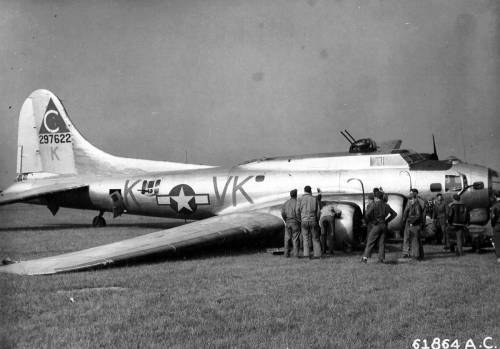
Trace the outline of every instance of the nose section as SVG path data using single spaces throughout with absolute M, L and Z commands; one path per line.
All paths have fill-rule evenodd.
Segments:
M 472 166 L 467 174 L 467 178 L 471 181 L 464 189 L 467 189 L 462 193 L 461 197 L 465 205 L 466 205 L 471 209 L 486 209 L 490 207 L 492 201 L 490 201 L 494 179 L 498 180 L 498 173 L 491 169 L 479 166 Z

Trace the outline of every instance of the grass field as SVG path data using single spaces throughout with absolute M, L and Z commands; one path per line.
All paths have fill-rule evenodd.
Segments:
M 48 276 L 19 276 L 0 273 L 1 297 L 1 348 L 311 348 L 410 348 L 414 339 L 427 339 L 429 345 L 434 337 L 458 339 L 462 349 L 469 338 L 474 339 L 477 349 L 485 337 L 493 337 L 493 343 L 500 349 L 500 269 L 491 250 L 481 254 L 468 253 L 461 259 L 442 253 L 438 246 L 425 246 L 427 261 L 413 263 L 361 264 L 359 252 L 348 255 L 340 253 L 334 257 L 318 260 L 288 259 L 256 249 L 238 249 L 182 259 L 158 260 L 99 270 Z M 140 217 L 122 217 L 114 221 L 108 218 L 108 227 L 97 229 L 88 226 L 95 212 L 62 209 L 54 218 L 46 208 L 19 204 L 0 208 L 0 258 L 29 259 L 72 251 L 151 232 L 181 223 L 177 221 Z M 389 261 L 398 258 L 397 246 L 389 246 L 394 251 L 388 254 Z

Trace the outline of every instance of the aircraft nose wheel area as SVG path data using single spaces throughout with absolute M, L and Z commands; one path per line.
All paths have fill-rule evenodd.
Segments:
M 106 225 L 106 221 L 103 217 L 104 211 L 100 211 L 99 215 L 94 217 L 92 222 L 92 226 L 95 227 L 105 227 Z

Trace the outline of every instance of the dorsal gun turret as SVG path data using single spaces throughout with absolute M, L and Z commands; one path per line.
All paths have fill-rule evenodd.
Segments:
M 350 144 L 349 153 L 366 153 L 373 152 L 377 151 L 377 146 L 375 142 L 370 138 L 364 138 L 357 140 L 346 130 L 339 132 L 347 139 Z

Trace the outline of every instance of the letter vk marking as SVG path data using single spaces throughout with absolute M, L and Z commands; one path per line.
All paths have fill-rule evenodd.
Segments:
M 130 180 L 126 180 L 124 188 L 124 201 L 127 206 L 128 206 L 129 202 L 128 201 L 128 197 L 130 196 L 137 206 L 140 206 L 132 190 L 141 180 L 136 180 L 133 184 L 129 186 Z
M 196 194 L 190 186 L 186 184 L 180 184 L 171 189 L 168 195 L 157 195 L 157 205 L 169 205 L 176 212 L 180 214 L 186 215 L 194 213 L 196 210 L 198 205 L 210 205 L 209 194 Z
M 217 205 L 222 205 L 224 202 L 228 187 L 230 183 L 233 178 L 233 176 L 229 176 L 224 186 L 222 194 L 219 193 L 217 181 L 217 177 L 214 176 L 213 179 L 214 189 L 217 202 Z
M 239 176 L 235 176 L 234 178 L 232 194 L 232 198 L 233 206 L 236 206 L 236 195 L 237 191 L 240 191 L 242 195 L 246 198 L 246 200 L 252 204 L 253 204 L 253 201 L 251 197 L 247 194 L 243 188 L 243 185 L 252 178 L 253 178 L 253 176 L 249 176 L 244 179 L 239 185 L 238 182 L 237 184 Z

